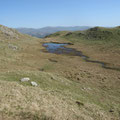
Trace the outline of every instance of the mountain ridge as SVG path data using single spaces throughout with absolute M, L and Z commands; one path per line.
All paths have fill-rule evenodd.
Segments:
M 62 26 L 53 27 L 47 26 L 49 27 L 37 28 L 14 28 L 17 30 L 21 33 L 30 35 L 35 37 L 42 38 L 48 35 L 52 34 L 56 32 L 63 31 L 75 31 L 82 30 L 86 30 L 92 27 L 86 26 L 72 26 L 68 27 L 70 26 L 66 27 Z
M 117 37 L 117 40 L 120 36 L 120 27 L 118 26 L 113 28 L 99 27 L 95 27 L 82 31 L 71 31 L 73 32 L 69 31 L 60 31 L 50 35 L 46 36 L 46 38 L 49 37 L 55 37 L 59 36 L 57 37 L 61 36 L 67 38 L 71 38 L 69 37 L 73 38 L 75 37 L 79 38 L 90 39 L 94 40 L 92 39 L 99 40 L 106 39 L 107 41 L 108 37 L 110 39 L 116 39 Z

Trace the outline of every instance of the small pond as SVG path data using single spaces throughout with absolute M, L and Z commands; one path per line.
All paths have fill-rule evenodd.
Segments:
M 62 54 L 72 56 L 77 56 L 81 57 L 84 61 L 94 63 L 100 64 L 103 68 L 109 69 L 116 70 L 120 71 L 120 68 L 111 67 L 107 66 L 109 64 L 101 61 L 91 60 L 90 61 L 90 57 L 85 55 L 80 51 L 77 50 L 73 48 L 69 48 L 65 46 L 70 45 L 72 44 L 68 43 L 55 43 L 51 42 L 49 43 L 43 43 L 43 46 L 46 48 L 47 52 L 57 54 Z

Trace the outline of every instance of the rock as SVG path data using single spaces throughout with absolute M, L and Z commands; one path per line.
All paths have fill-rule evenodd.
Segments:
M 59 62 L 53 59 L 48 59 L 49 61 L 54 62 Z
M 39 85 L 35 82 L 31 81 L 31 85 L 36 87 L 37 86 Z
M 76 104 L 79 106 L 84 106 L 84 103 L 80 102 L 81 101 L 76 101 Z
M 110 109 L 109 112 L 114 112 L 114 110 Z
M 18 47 L 11 44 L 10 44 L 7 46 L 11 49 L 16 50 L 18 49 Z
M 78 82 L 80 79 L 78 76 L 77 78 Z
M 44 71 L 44 69 L 42 68 L 40 68 L 39 71 Z
M 15 38 L 18 39 L 19 37 L 18 38 L 19 32 L 18 34 L 17 30 L 13 29 L 0 25 L 0 31 L 2 31 L 2 33 L 11 38 Z
M 27 77 L 26 78 L 22 78 L 21 81 L 22 82 L 27 82 L 31 79 Z
M 55 79 L 52 75 L 51 78 L 52 80 L 56 80 Z

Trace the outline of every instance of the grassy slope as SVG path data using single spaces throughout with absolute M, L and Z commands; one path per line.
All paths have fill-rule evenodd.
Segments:
M 59 56 L 46 54 L 41 52 L 41 49 L 43 49 L 42 44 L 43 40 L 20 34 L 16 31 L 13 31 L 14 34 L 7 32 L 0 31 L 0 107 L 0 119 L 10 120 L 14 119 L 18 119 L 39 120 L 37 119 L 46 120 L 68 120 L 66 119 L 73 120 L 99 120 L 119 119 L 120 110 L 119 101 L 120 98 L 119 93 L 119 84 L 114 83 L 119 81 L 112 81 L 112 78 L 105 80 L 103 76 L 95 75 L 95 79 L 101 80 L 104 79 L 105 81 L 104 85 L 102 85 L 97 81 L 92 82 L 91 80 L 93 79 L 91 73 L 80 71 L 80 77 L 84 78 L 89 83 L 82 81 L 80 82 L 74 81 L 70 78 L 66 78 L 54 71 L 59 71 L 59 67 L 64 63 L 57 64 L 57 66 L 47 60 L 50 57 L 66 60 L 67 57 L 59 58 Z M 38 87 L 33 87 L 28 83 L 21 83 L 20 80 L 23 77 L 30 77 L 30 79 L 38 83 Z M 17 49 L 15 51 L 11 46 L 17 46 Z M 114 114 L 109 112 L 110 109 L 114 110 Z M 68 65 L 66 62 L 65 64 L 72 68 L 69 64 L 70 61 L 68 61 Z M 40 71 L 41 67 L 45 69 L 45 71 Z M 111 84 L 115 84 L 115 86 L 111 86 Z M 110 89 L 111 87 L 114 91 Z
M 84 31 L 67 32 L 66 31 L 58 32 L 54 34 L 47 36 L 48 37 L 60 37 L 64 39 L 68 40 L 74 43 L 80 43 L 80 42 L 89 44 L 93 44 L 97 45 L 96 44 L 109 46 L 110 48 L 110 46 L 113 47 L 120 47 L 120 27 L 113 28 L 109 28 L 95 27 L 96 28 L 92 28 L 88 30 Z
M 54 39 L 56 42 L 71 42 L 71 43 L 74 43 L 74 45 L 73 48 L 76 48 L 78 50 L 82 51 L 85 54 L 91 57 L 90 58 L 94 59 L 94 60 L 100 60 L 109 63 L 114 66 L 120 67 L 120 62 L 119 59 L 120 59 L 120 27 L 116 27 L 116 28 L 100 28 L 100 27 L 92 28 L 86 31 L 67 32 L 67 31 L 57 32 L 57 33 L 47 36 L 46 39 L 54 42 Z M 82 67 L 82 64 L 81 65 L 79 65 L 80 64 L 80 61 L 78 62 L 78 61 L 75 61 L 75 59 L 72 58 L 73 59 L 73 62 L 71 63 L 76 62 L 76 66 L 78 65 L 78 67 L 84 69 L 86 67 L 86 71 L 89 71 L 91 75 L 91 71 L 95 71 L 93 72 L 94 77 L 90 79 L 93 80 L 91 82 L 87 80 L 91 77 L 89 76 L 88 79 L 85 79 L 86 83 L 87 83 L 87 85 L 85 85 L 85 83 L 83 84 L 84 81 L 83 80 L 81 84 L 85 85 L 85 86 L 88 86 L 91 85 L 93 88 L 96 88 L 96 92 L 98 88 L 99 93 L 96 94 L 99 96 L 98 98 L 100 99 L 97 99 L 96 100 L 94 98 L 96 97 L 97 98 L 97 96 L 94 97 L 92 96 L 92 98 L 89 99 L 93 99 L 94 102 L 99 101 L 101 99 L 99 97 L 106 96 L 114 96 L 115 97 L 116 96 L 114 100 L 111 98 L 111 102 L 110 101 L 109 102 L 107 101 L 106 102 L 104 101 L 104 103 L 110 103 L 112 105 L 111 102 L 115 102 L 117 100 L 117 96 L 118 98 L 120 97 L 119 94 L 118 89 L 120 89 L 118 85 L 119 82 L 119 72 L 118 73 L 112 73 L 113 71 L 108 72 L 107 74 L 105 73 L 104 69 L 103 72 L 99 71 L 99 73 L 102 74 L 100 76 L 103 77 L 104 80 L 104 77 L 108 78 L 105 80 L 106 81 L 106 84 L 104 82 L 103 85 L 98 85 L 99 83 L 98 81 L 100 81 L 98 77 L 94 78 L 95 76 L 97 76 L 97 75 L 95 75 L 95 72 L 98 72 L 98 71 L 96 67 L 95 68 L 92 65 L 93 69 L 91 69 L 91 71 L 88 70 L 90 69 L 91 66 L 87 67 L 84 65 L 84 67 Z M 79 72 L 76 72 L 75 73 L 73 71 L 69 73 L 70 78 L 72 77 L 72 79 L 77 79 L 77 76 L 75 76 L 79 74 Z M 82 72 L 81 74 L 83 73 L 83 75 L 84 77 L 83 78 L 78 78 L 79 79 L 81 80 L 81 79 L 84 79 L 86 77 L 84 76 L 84 72 Z M 101 105 L 105 107 L 102 102 L 99 102 L 99 105 Z M 94 79 L 96 79 L 97 83 L 96 84 Z M 77 69 L 77 66 L 75 71 L 79 70 L 79 69 Z M 120 105 L 120 103 L 117 104 L 118 107 Z M 106 90 L 104 89 L 105 86 L 107 88 Z M 106 98 L 104 100 L 109 100 Z M 105 91 L 107 92 L 104 94 Z M 112 74 L 115 74 L 112 76 Z M 94 85 L 97 85 L 96 87 Z M 114 81 L 115 83 L 112 82 Z M 113 105 L 115 107 L 116 105 L 115 106 Z M 91 84 L 92 83 L 92 85 Z M 111 93 L 110 92 L 111 91 Z M 109 94 L 110 93 L 110 95 Z

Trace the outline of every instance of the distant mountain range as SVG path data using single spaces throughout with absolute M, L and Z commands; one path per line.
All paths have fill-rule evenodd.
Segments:
M 76 26 L 72 27 L 46 27 L 37 29 L 31 28 L 17 28 L 15 29 L 24 34 L 26 34 L 37 37 L 42 38 L 48 35 L 52 34 L 56 32 L 63 31 L 79 31 L 86 30 L 92 27 L 86 26 Z

